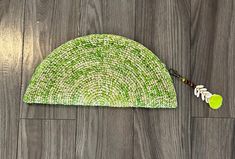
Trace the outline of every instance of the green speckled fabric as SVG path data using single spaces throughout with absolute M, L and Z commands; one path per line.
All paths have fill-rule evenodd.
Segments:
M 24 102 L 29 103 L 54 104 L 73 105 L 96 106 L 125 107 L 163 108 L 177 108 L 177 102 L 175 90 L 170 76 L 164 64 L 148 49 L 139 43 L 121 36 L 106 34 L 93 34 L 86 36 L 80 37 L 70 41 L 58 47 L 36 68 L 29 85 L 23 97 Z

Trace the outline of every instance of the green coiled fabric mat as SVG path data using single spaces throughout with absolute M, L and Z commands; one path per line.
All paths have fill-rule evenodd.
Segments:
M 80 37 L 73 40 L 69 41 L 55 49 L 36 69 L 23 98 L 24 102 L 29 103 L 54 104 L 73 105 L 96 106 L 125 107 L 163 108 L 176 108 L 177 104 L 176 93 L 169 73 L 164 64 L 148 49 L 139 43 L 121 36 L 106 34 L 93 34 L 86 36 Z

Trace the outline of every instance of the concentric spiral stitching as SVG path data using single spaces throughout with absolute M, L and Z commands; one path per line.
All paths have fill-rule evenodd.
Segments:
M 134 41 L 120 36 L 105 34 L 95 34 L 78 38 L 70 41 L 62 45 L 56 49 L 37 67 L 24 96 L 24 101 L 28 103 L 56 104 L 73 105 L 80 105 L 124 107 L 168 108 L 175 108 L 177 105 L 175 90 L 170 75 L 162 62 L 149 50 L 142 45 Z

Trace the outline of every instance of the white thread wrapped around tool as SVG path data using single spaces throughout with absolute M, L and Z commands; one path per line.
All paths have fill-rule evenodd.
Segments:
M 212 95 L 209 91 L 208 92 L 206 88 L 204 88 L 204 85 L 197 85 L 194 90 L 194 94 L 195 96 L 200 97 L 201 94 L 201 99 L 207 103 L 209 103 L 209 99 Z

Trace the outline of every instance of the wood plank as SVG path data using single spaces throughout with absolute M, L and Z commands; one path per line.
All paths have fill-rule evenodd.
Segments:
M 95 158 L 110 159 L 110 158 L 115 159 L 128 159 L 133 158 L 133 109 L 112 108 L 92 107 L 87 108 L 83 107 L 78 107 L 77 122 L 77 140 L 76 157 L 82 159 L 91 159 Z M 81 21 L 80 30 L 82 35 L 85 35 L 93 33 L 108 33 L 122 35 L 134 39 L 135 17 L 135 4 L 134 0 L 111 1 L 107 0 L 104 1 L 100 0 L 90 0 L 86 1 L 84 0 L 81 4 Z
M 78 26 L 80 21 L 79 2 L 74 0 L 62 1 L 57 0 L 51 1 L 29 0 L 26 2 L 25 25 L 24 50 L 23 69 L 23 83 L 22 88 L 24 93 L 27 86 L 35 69 L 48 54 L 55 48 L 61 44 L 65 42 L 78 36 L 79 28 Z M 36 105 L 29 105 L 22 102 L 21 111 L 21 118 L 33 118 L 68 119 L 76 119 L 76 107 L 70 106 L 63 106 L 59 105 L 55 106 L 47 105 L 47 106 L 38 104 Z
M 209 109 L 207 104 L 195 98 L 192 99 L 192 115 L 196 117 L 235 117 L 235 89 L 234 85 L 235 81 L 235 68 L 234 66 L 235 58 L 235 5 L 234 0 L 223 0 L 225 1 L 218 0 L 214 1 L 206 0 L 192 0 L 191 6 L 192 4 L 191 17 L 192 21 L 191 26 L 191 51 L 192 53 L 191 68 L 193 75 L 193 79 L 196 83 L 200 84 L 204 84 L 212 93 L 217 93 L 222 95 L 224 99 L 223 103 L 223 107 L 216 111 Z
M 214 118 L 206 119 L 200 118 L 196 118 L 192 120 L 192 159 L 234 159 L 235 155 L 234 151 L 235 143 L 235 120 L 233 119 L 229 119 L 223 118 L 225 119 Z
M 19 126 L 20 126 L 18 148 L 18 159 L 32 159 L 30 158 L 37 159 L 57 159 L 59 158 L 74 159 L 75 155 L 75 136 L 76 124 L 76 120 L 47 120 L 21 119 Z
M 146 1 L 137 0 L 136 4 L 137 8 L 136 13 L 136 40 L 142 43 L 153 51 L 168 67 L 172 67 L 185 76 L 189 77 L 190 43 L 190 5 L 189 1 L 166 0 Z M 177 94 L 178 102 L 178 108 L 174 109 L 136 109 L 134 115 L 134 159 L 160 159 L 164 158 L 185 159 L 190 158 L 190 100 L 191 90 L 174 78 L 174 82 Z
M 87 159 L 93 159 L 98 158 L 107 159 L 105 158 L 120 159 L 118 158 L 127 159 L 132 158 L 133 154 L 133 118 L 132 109 L 112 108 L 100 108 L 90 107 L 88 108 L 84 108 L 78 109 L 77 127 L 76 158 Z
M 16 159 L 17 145 L 18 121 L 19 113 L 21 81 L 21 75 L 22 53 L 23 28 L 24 0 L 16 0 L 12 1 L 8 0 L 0 1 L 0 64 L 0 126 L 1 124 L 0 133 L 0 159 Z

